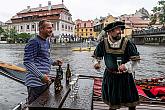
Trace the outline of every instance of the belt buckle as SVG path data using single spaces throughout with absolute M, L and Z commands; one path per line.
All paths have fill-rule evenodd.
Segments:
M 116 74 L 122 74 L 122 72 L 118 71 L 117 70 Z
M 124 72 L 118 71 L 117 74 L 123 74 L 127 72 L 128 71 L 122 71 Z

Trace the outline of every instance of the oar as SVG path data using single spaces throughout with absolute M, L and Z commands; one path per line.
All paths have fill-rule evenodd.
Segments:
M 90 78 L 101 78 L 102 79 L 104 77 L 98 76 L 93 76 L 83 75 L 79 75 L 79 77 Z
M 15 80 L 15 81 L 20 83 L 23 84 L 24 84 L 24 81 L 15 77 L 12 76 L 2 71 L 0 71 L 0 75 L 1 74 L 11 79 Z
M 13 64 L 11 64 L 5 63 L 0 61 L 0 67 L 1 67 L 13 70 L 21 72 L 27 72 L 25 68 L 20 67 Z

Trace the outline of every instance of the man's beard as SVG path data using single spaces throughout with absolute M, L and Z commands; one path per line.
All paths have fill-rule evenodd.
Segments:
M 113 41 L 114 40 L 117 41 L 121 39 L 121 35 L 118 35 L 114 37 L 112 36 Z
M 52 33 L 47 33 L 47 37 L 51 37 L 52 35 Z

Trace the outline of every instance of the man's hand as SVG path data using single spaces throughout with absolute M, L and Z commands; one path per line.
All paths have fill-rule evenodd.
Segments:
M 45 74 L 42 79 L 41 79 L 43 83 L 49 85 L 51 83 L 51 79 L 48 77 L 49 76 Z
M 101 67 L 100 63 L 96 63 L 94 66 L 94 67 L 96 70 L 101 68 Z
M 62 60 L 58 60 L 56 61 L 58 66 L 63 64 L 63 61 Z
M 120 73 L 121 72 L 124 73 L 125 71 L 126 73 L 127 69 L 125 65 L 126 64 L 121 64 L 123 65 L 120 65 L 118 69 Z
M 58 66 L 63 64 L 63 61 L 61 60 L 56 60 L 53 64 L 53 66 Z

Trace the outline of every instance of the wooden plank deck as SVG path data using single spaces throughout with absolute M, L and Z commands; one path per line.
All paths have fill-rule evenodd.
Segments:
M 90 79 L 79 79 L 78 81 L 78 85 L 82 85 L 80 86 L 78 86 L 78 90 L 77 95 L 73 98 L 71 98 L 71 95 L 73 95 L 73 91 L 71 91 L 63 104 L 61 108 L 64 109 L 80 110 L 85 110 L 83 109 L 90 110 L 92 109 L 92 105 L 93 97 L 92 99 L 93 93 L 93 86 L 92 88 L 94 81 Z
M 153 105 L 155 104 L 144 104 L 142 103 L 136 107 L 136 110 L 165 110 L 165 105 L 161 105 L 157 104 Z M 108 104 L 107 106 L 104 102 L 100 101 L 93 101 L 93 110 L 109 110 Z M 121 109 L 117 109 L 120 110 L 128 110 L 128 108 L 119 108 Z
M 55 94 L 54 85 L 55 84 L 51 84 L 48 90 L 47 90 L 43 93 L 33 102 L 29 105 L 28 106 L 29 110 L 43 110 L 64 109 L 81 110 L 85 109 L 90 110 L 91 110 L 93 106 L 92 107 L 93 95 L 93 83 L 94 83 L 93 79 L 85 78 L 79 78 L 77 83 L 78 85 L 78 90 L 76 94 L 77 95 L 73 94 L 73 90 L 71 90 L 70 90 L 68 85 L 66 85 L 64 78 L 62 81 L 63 88 L 61 92 L 57 94 Z M 71 95 L 75 97 L 74 98 L 72 97 L 71 99 Z M 75 87 L 71 88 L 73 89 Z

